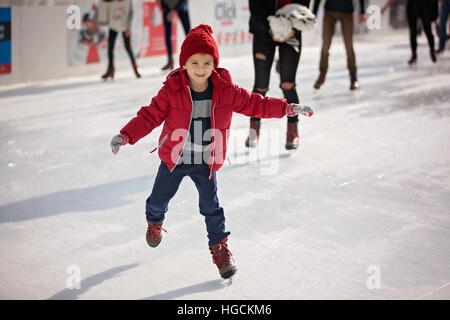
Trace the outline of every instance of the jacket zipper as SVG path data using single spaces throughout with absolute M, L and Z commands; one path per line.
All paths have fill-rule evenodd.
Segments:
M 166 141 L 168 137 L 168 132 L 161 140 L 157 147 L 153 149 L 150 153 L 152 153 L 157 150 L 161 148 L 165 141 Z
M 212 116 L 213 128 L 212 132 L 214 132 L 214 137 L 213 135 L 214 140 L 213 151 L 213 157 L 210 170 L 210 175 L 209 179 L 212 179 L 213 169 L 215 158 L 215 144 L 216 140 L 215 133 L 215 119 L 214 115 L 215 103 L 212 108 Z
M 187 134 L 183 144 L 183 146 L 180 153 L 178 158 L 177 161 L 173 167 L 170 171 L 171 173 L 177 165 L 181 157 L 182 153 L 183 150 L 187 140 L 187 135 L 189 134 L 192 120 L 194 105 L 191 93 L 189 87 L 190 86 L 186 86 L 188 90 L 190 99 L 191 101 L 191 112 Z

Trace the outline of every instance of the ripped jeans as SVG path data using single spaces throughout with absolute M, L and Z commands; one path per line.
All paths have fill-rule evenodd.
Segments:
M 279 69 L 281 84 L 280 86 L 283 92 L 284 98 L 286 98 L 288 103 L 300 103 L 295 85 L 296 75 L 301 53 L 301 33 L 299 33 L 300 48 L 299 52 L 295 51 L 293 47 L 285 43 L 280 43 L 260 37 L 256 36 L 253 39 L 253 57 L 255 74 L 255 78 L 253 91 L 261 94 L 265 96 L 269 88 L 271 70 L 274 58 L 276 47 L 279 47 Z M 293 117 L 288 117 L 288 122 L 298 122 L 298 116 Z M 252 120 L 259 120 L 259 118 L 252 118 Z M 291 84 L 293 85 L 282 85 L 285 83 Z

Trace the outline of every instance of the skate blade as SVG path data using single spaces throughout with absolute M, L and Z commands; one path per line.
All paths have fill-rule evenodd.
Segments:
M 295 149 L 286 150 L 286 152 L 288 156 L 292 156 L 296 154 L 298 149 L 299 148 Z
M 231 286 L 233 283 L 233 279 L 234 281 L 233 277 L 235 277 L 234 276 L 230 277 L 226 279 L 222 279 L 222 285 L 225 287 Z

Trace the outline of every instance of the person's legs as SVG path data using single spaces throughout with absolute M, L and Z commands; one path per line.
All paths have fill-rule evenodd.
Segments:
M 254 73 L 255 74 L 253 91 L 265 96 L 268 90 L 270 79 L 270 74 L 276 47 L 275 42 L 258 37 L 253 37 L 253 51 Z M 255 147 L 259 138 L 260 118 L 250 118 L 250 133 L 245 143 L 246 147 Z
M 430 51 L 430 55 L 433 62 L 436 62 L 436 59 L 434 45 L 434 36 L 432 32 L 431 21 L 425 16 L 421 18 L 423 24 L 423 28 L 426 35 Z
M 173 59 L 173 52 L 171 39 L 172 25 L 172 21 L 168 21 L 167 18 L 167 16 L 168 12 L 165 12 L 164 15 L 164 26 L 165 36 L 165 40 L 167 51 L 168 59 L 169 61 Z
M 165 41 L 167 52 L 168 61 L 167 64 L 162 67 L 162 70 L 171 70 L 174 68 L 173 51 L 171 35 L 172 35 L 172 19 L 169 20 L 168 17 L 170 10 L 167 6 L 163 6 L 164 29 L 165 37 Z
M 354 25 L 353 14 L 345 13 L 341 13 L 340 18 L 344 43 L 346 51 L 347 57 L 347 67 L 349 71 L 350 77 L 350 90 L 354 90 L 360 88 L 359 83 L 357 77 L 357 73 L 356 56 L 354 51 L 353 42 Z
M 439 51 L 442 52 L 445 48 L 446 43 L 447 39 L 447 32 L 446 32 L 448 17 L 450 13 L 450 0 L 446 0 L 442 3 L 441 8 L 440 16 L 439 29 Z
M 422 23 L 423 29 L 427 38 L 428 43 L 430 51 L 430 55 L 433 62 L 436 62 L 435 50 L 434 45 L 434 36 L 432 32 L 432 9 L 427 2 L 422 2 L 421 5 L 420 10 L 418 10 L 418 16 L 419 16 Z
M 271 41 L 255 36 L 253 39 L 253 51 L 254 73 L 255 74 L 253 92 L 257 92 L 263 95 L 265 95 L 268 90 L 268 88 L 270 81 L 270 75 L 271 69 L 273 62 L 276 47 L 275 42 Z
M 417 16 L 416 9 L 412 3 L 411 5 L 409 0 L 408 2 L 407 11 L 408 24 L 409 28 L 410 40 L 410 44 L 412 55 L 411 59 L 409 61 L 410 64 L 416 62 L 417 56 Z
M 295 83 L 297 71 L 300 59 L 301 53 L 302 43 L 301 34 L 299 40 L 300 43 L 299 52 L 295 51 L 292 46 L 285 43 L 280 44 L 279 48 L 280 62 L 280 86 L 283 92 L 284 97 L 286 98 L 288 103 L 299 103 L 299 100 L 296 88 L 296 83 Z M 294 117 L 288 117 L 289 122 L 298 122 L 298 116 Z
M 108 69 L 113 69 L 114 67 L 114 51 L 115 43 L 117 36 L 118 33 L 115 31 L 111 29 L 109 29 L 108 46 Z
M 329 50 L 331 46 L 332 38 L 334 36 L 336 21 L 337 23 L 336 13 L 328 11 L 325 11 L 323 20 L 322 41 L 321 55 L 320 58 L 319 71 L 326 74 L 328 69 Z
M 322 45 L 319 65 L 319 69 L 320 73 L 314 85 L 314 89 L 319 89 L 323 85 L 325 81 L 326 75 L 328 69 L 329 51 L 334 33 L 335 29 L 336 21 L 336 13 L 329 11 L 325 10 L 323 21 L 322 40 Z
M 285 43 L 279 44 L 280 68 L 280 87 L 288 103 L 299 103 L 295 80 L 301 54 L 302 41 L 300 33 L 299 40 L 299 52 L 295 51 L 293 47 Z M 299 143 L 298 126 L 298 115 L 293 117 L 287 117 L 286 143 L 284 147 L 288 150 L 297 149 Z
M 105 80 L 109 78 L 113 79 L 114 75 L 114 51 L 115 43 L 117 35 L 117 32 L 111 29 L 109 29 L 108 42 L 108 64 L 107 71 L 101 76 Z
M 176 193 L 182 180 L 185 175 L 185 171 L 181 167 L 177 166 L 171 173 L 165 163 L 161 162 L 153 187 L 152 191 L 146 202 L 146 219 L 149 224 L 158 224 L 162 223 L 165 217 L 165 214 L 168 210 L 168 205 L 170 201 Z
M 213 179 L 209 179 L 210 170 L 207 164 L 192 165 L 189 171 L 189 175 L 195 184 L 199 195 L 199 204 L 200 212 L 205 218 L 208 240 L 209 249 L 213 259 L 213 263 L 217 265 L 221 277 L 225 279 L 232 277 L 236 273 L 237 269 L 232 258 L 232 255 L 227 243 L 230 232 L 225 231 L 225 218 L 223 209 L 219 204 L 217 194 L 217 182 L 215 172 L 213 175 Z
M 197 164 L 195 165 L 191 165 L 188 174 L 194 183 L 198 191 L 199 197 L 199 206 L 200 212 L 205 218 L 206 227 L 208 235 L 208 245 L 211 246 L 217 243 L 229 235 L 231 233 L 225 231 L 225 219 L 223 207 L 220 207 L 217 195 L 217 181 L 215 173 L 213 175 L 213 179 L 209 179 L 210 170 L 207 164 Z
M 188 9 L 187 2 L 186 3 L 178 7 L 177 8 L 177 12 L 182 24 L 185 34 L 186 36 L 190 31 L 191 27 L 190 25 L 190 21 Z
M 340 18 L 341 23 L 343 38 L 347 56 L 347 67 L 350 74 L 357 74 L 356 58 L 354 50 L 353 43 L 354 23 L 352 14 L 342 13 Z
M 122 34 L 125 47 L 126 50 L 130 59 L 134 72 L 137 78 L 141 78 L 141 72 L 138 68 L 133 52 L 131 45 L 131 36 L 127 36 L 125 32 L 122 33 Z
M 135 58 L 133 54 L 133 51 L 131 45 L 131 36 L 127 36 L 125 32 L 122 32 L 123 39 L 125 48 L 132 64 L 133 65 L 135 65 Z

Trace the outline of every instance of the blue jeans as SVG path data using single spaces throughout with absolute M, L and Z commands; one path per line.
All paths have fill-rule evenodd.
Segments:
M 174 9 L 177 13 L 181 21 L 184 30 L 186 35 L 190 32 L 190 23 L 187 0 L 181 0 L 178 4 Z M 172 33 L 172 22 L 167 21 L 166 17 L 170 10 L 164 2 L 162 2 L 163 6 L 164 26 L 165 34 L 165 38 L 166 46 L 169 58 L 172 58 L 173 53 L 172 52 L 171 31 Z
M 446 0 L 442 3 L 441 8 L 440 16 L 439 29 L 439 38 L 440 40 L 439 45 L 439 49 L 445 49 L 447 34 L 447 23 L 448 17 L 450 13 L 450 0 Z
M 224 209 L 220 207 L 217 195 L 217 184 L 215 172 L 213 175 L 213 179 L 209 179 L 210 170 L 207 164 L 178 164 L 171 173 L 165 163 L 161 162 L 153 187 L 152 191 L 146 202 L 146 216 L 147 222 L 154 224 L 162 223 L 168 210 L 168 206 L 169 202 L 176 193 L 182 180 L 185 176 L 189 176 L 194 183 L 199 193 L 199 204 L 200 212 L 205 218 L 206 227 L 208 236 L 208 245 L 214 245 L 231 233 L 225 231 L 225 222 Z

